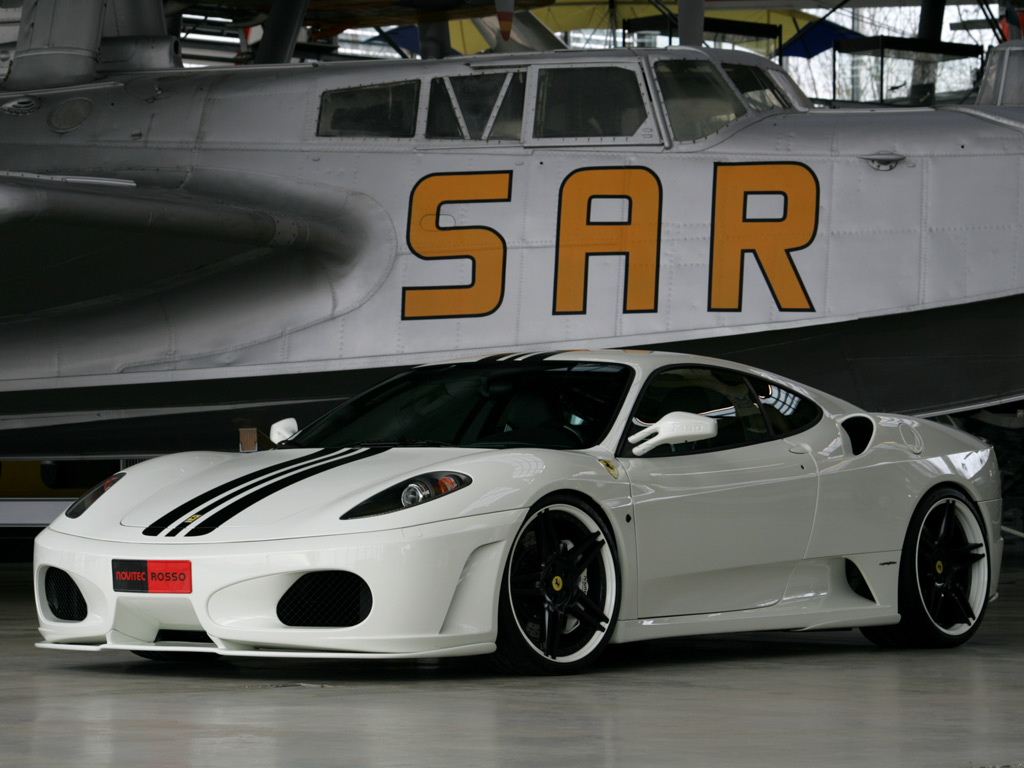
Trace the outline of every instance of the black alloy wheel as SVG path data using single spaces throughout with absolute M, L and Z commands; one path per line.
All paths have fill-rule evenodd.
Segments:
M 990 571 L 989 554 L 983 521 L 977 507 L 966 495 L 956 489 L 942 488 L 926 494 L 912 517 L 905 541 L 900 568 L 899 603 L 901 621 L 897 625 L 862 629 L 864 634 L 878 645 L 900 647 L 954 647 L 967 641 L 978 628 L 988 602 Z
M 606 521 L 591 505 L 571 496 L 551 496 L 532 508 L 512 545 L 503 581 L 499 612 L 498 649 L 494 659 L 501 668 L 517 672 L 554 674 L 576 671 L 593 662 L 605 647 L 613 630 L 619 603 L 619 572 L 614 545 Z

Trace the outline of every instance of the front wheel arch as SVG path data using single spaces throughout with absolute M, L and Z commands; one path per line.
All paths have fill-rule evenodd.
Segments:
M 611 639 L 621 601 L 621 574 L 615 532 L 601 506 L 579 492 L 558 491 L 546 495 L 532 505 L 513 539 L 502 572 L 498 604 L 497 650 L 492 659 L 501 670 L 519 673 L 554 674 L 574 673 L 593 663 Z

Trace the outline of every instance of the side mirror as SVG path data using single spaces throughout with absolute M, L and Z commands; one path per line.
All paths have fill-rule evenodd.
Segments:
M 276 422 L 271 426 L 269 435 L 271 440 L 275 445 L 283 442 L 294 436 L 298 431 L 298 424 L 296 418 L 287 418 Z
M 666 414 L 654 424 L 629 437 L 628 442 L 634 446 L 633 451 L 636 456 L 642 456 L 658 446 L 666 444 L 672 445 L 715 437 L 718 432 L 718 421 L 712 418 L 678 411 Z

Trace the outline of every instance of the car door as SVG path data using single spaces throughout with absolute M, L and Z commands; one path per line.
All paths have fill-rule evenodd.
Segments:
M 804 556 L 815 516 L 818 484 L 817 471 L 808 447 L 800 444 L 798 432 L 820 419 L 820 410 L 806 399 L 760 379 L 752 380 L 732 370 L 687 366 L 662 370 L 653 374 L 637 404 L 632 421 L 634 431 L 674 410 L 714 417 L 718 422 L 718 435 L 710 439 L 657 448 L 642 457 L 635 457 L 625 440 L 620 454 L 632 485 L 636 525 L 640 617 L 648 618 L 752 609 L 771 605 L 781 600 L 795 563 Z

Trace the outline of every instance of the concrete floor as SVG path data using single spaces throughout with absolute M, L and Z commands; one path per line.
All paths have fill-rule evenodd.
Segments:
M 981 630 L 967 646 L 946 652 L 878 651 L 856 632 L 734 635 L 613 647 L 596 669 L 572 678 L 517 678 L 496 674 L 478 659 L 423 663 L 354 663 L 272 660 L 232 660 L 201 667 L 160 664 L 120 652 L 78 653 L 38 650 L 27 565 L 0 571 L 0 766 L 122 766 L 135 768 L 191 766 L 304 767 L 560 766 L 703 767 L 844 766 L 948 768 L 1024 767 L 1024 544 L 1010 539 L 998 602 L 991 605 Z

